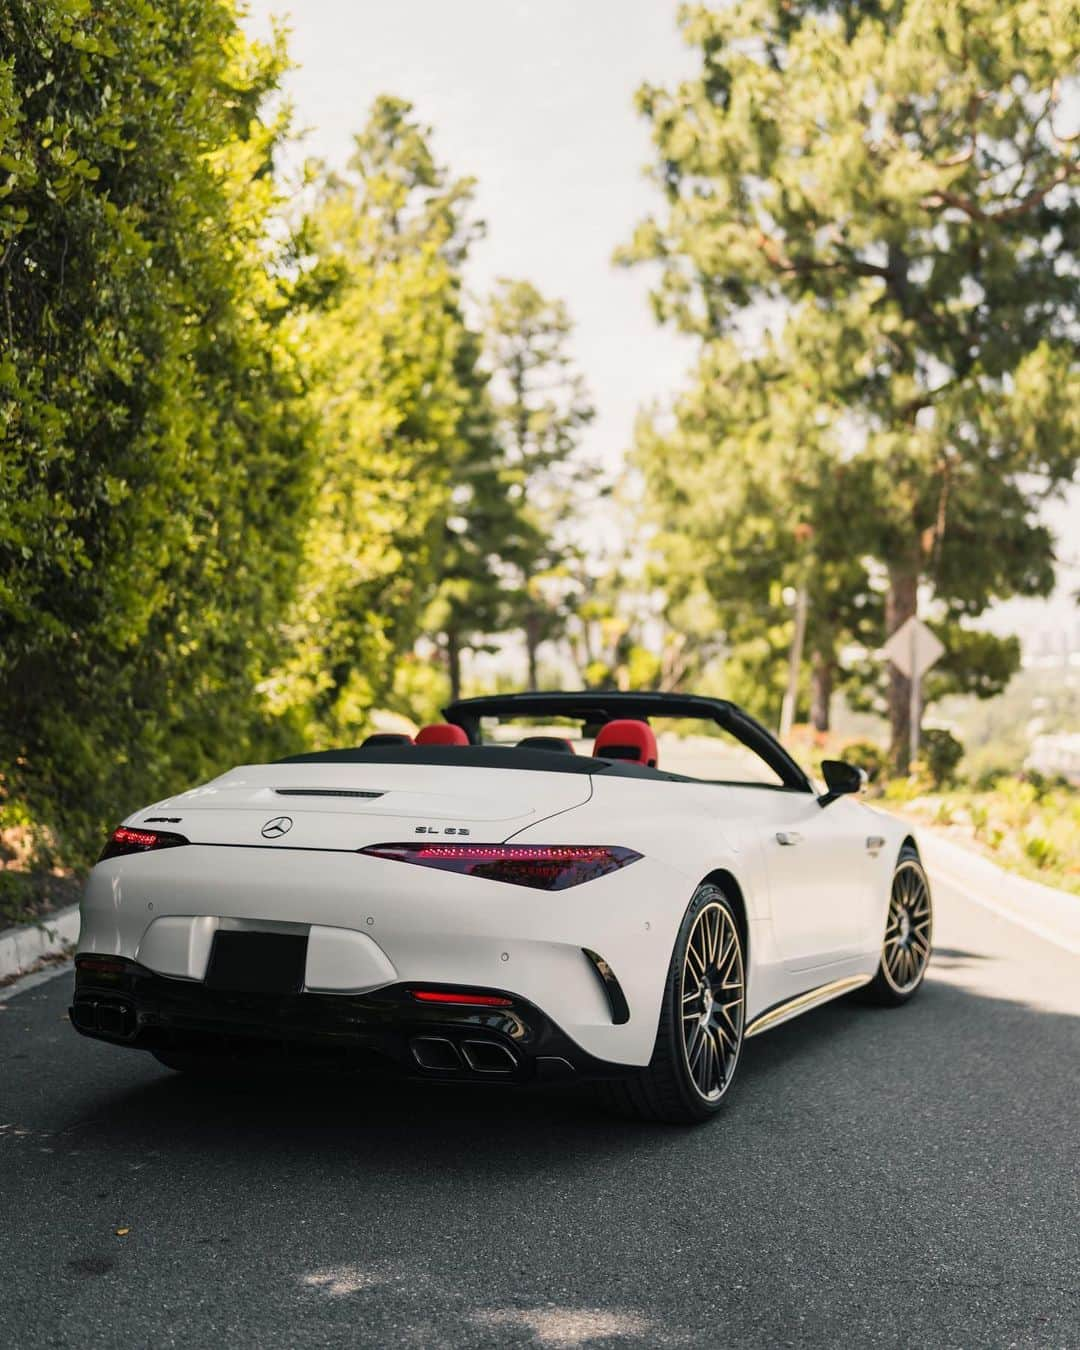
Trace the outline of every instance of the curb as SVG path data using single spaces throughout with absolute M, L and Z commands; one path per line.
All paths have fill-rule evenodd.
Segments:
M 0 980 L 21 975 L 42 958 L 62 953 L 77 941 L 80 929 L 79 904 L 74 904 L 59 910 L 34 924 L 16 926 L 0 932 Z
M 915 828 L 921 851 L 932 881 L 940 880 L 973 901 L 1076 955 L 1080 955 L 1080 896 L 1029 879 L 1008 871 L 984 855 L 939 833 L 931 826 L 919 823 L 897 813 L 889 812 L 896 818 Z

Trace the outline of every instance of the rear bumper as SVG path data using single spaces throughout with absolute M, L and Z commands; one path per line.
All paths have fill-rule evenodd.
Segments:
M 369 991 L 416 983 L 510 990 L 524 1004 L 543 1011 L 588 1057 L 633 1067 L 647 1064 L 653 1051 L 664 980 L 687 893 L 687 880 L 648 856 L 619 871 L 562 891 L 547 892 L 350 853 L 192 845 L 101 861 L 91 872 L 83 899 L 79 953 L 121 957 L 188 986 L 202 982 L 214 937 L 221 931 L 298 933 L 308 938 L 307 999 L 325 992 L 336 1006 L 367 1002 Z M 586 951 L 594 953 L 616 974 L 629 1016 L 618 1017 Z
M 511 1007 L 421 1006 L 402 983 L 360 995 L 236 993 L 211 989 L 198 982 L 162 976 L 133 961 L 117 960 L 115 973 L 76 971 L 75 996 L 68 1016 L 82 1035 L 137 1049 L 197 1053 L 248 1062 L 284 1058 L 299 1067 L 385 1071 L 416 1078 L 514 1083 L 616 1077 L 628 1068 L 591 1057 L 538 1008 L 510 993 Z

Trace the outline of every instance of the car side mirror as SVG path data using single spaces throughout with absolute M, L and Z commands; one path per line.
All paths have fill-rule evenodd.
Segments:
M 867 776 L 862 769 L 839 760 L 824 760 L 820 766 L 828 790 L 818 798 L 819 806 L 824 807 L 841 796 L 859 792 L 867 781 Z

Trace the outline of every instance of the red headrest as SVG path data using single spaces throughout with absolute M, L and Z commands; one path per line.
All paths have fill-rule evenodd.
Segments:
M 467 735 L 463 728 L 449 723 L 427 725 L 421 728 L 416 737 L 415 744 L 420 745 L 448 745 L 465 746 L 469 744 Z
M 644 722 L 632 719 L 618 719 L 606 723 L 600 730 L 595 739 L 593 752 L 594 756 L 632 761 L 652 767 L 656 767 L 658 755 L 656 738 L 651 728 Z

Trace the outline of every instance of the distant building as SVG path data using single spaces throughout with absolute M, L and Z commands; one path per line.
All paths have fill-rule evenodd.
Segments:
M 1063 776 L 1071 783 L 1080 786 L 1080 733 L 1041 734 L 1034 738 L 1028 755 L 1024 766 L 1047 776 Z

